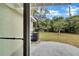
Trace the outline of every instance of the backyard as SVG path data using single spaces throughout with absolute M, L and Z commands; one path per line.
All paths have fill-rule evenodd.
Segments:
M 33 25 L 33 31 L 32 29 L 33 34 L 32 38 L 31 42 L 32 40 L 31 49 L 31 55 L 34 56 L 73 56 L 71 55 L 76 56 L 74 55 L 79 56 L 79 7 L 78 9 L 79 5 L 79 4 L 70 3 L 68 4 L 64 3 L 66 4 L 55 4 L 57 3 L 52 4 L 48 4 L 44 3 L 46 4 L 31 4 L 33 5 L 31 6 L 36 8 L 32 8 L 32 12 L 31 16 L 32 14 L 31 20 L 33 20 L 32 24 L 33 23 L 32 27 Z M 39 40 L 38 41 L 38 36 L 39 36 Z M 38 34 L 39 32 L 39 35 Z
M 33 19 L 31 20 L 35 19 L 37 21 L 33 21 L 33 32 L 39 32 L 39 39 L 42 41 L 52 41 L 64 43 L 70 44 L 74 46 L 79 47 L 79 12 L 78 14 L 79 10 L 76 10 L 74 9 L 77 9 L 79 5 L 79 4 L 66 4 L 62 5 L 64 4 L 50 5 L 49 4 L 45 7 L 47 8 L 42 8 L 46 6 L 37 7 L 39 8 L 34 8 L 32 11 L 32 15 Z M 73 14 L 72 10 L 74 10 L 75 10 L 76 13 L 77 14 Z M 61 9 L 64 8 L 66 9 Z M 77 7 L 74 7 L 75 6 Z
M 79 47 L 79 34 L 72 34 L 66 33 L 62 33 L 59 35 L 58 33 L 48 32 L 39 32 L 39 39 L 42 41 L 53 41 L 65 43 L 70 44 L 74 46 Z

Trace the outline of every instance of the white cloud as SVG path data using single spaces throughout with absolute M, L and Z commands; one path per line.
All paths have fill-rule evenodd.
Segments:
M 78 13 L 74 11 L 70 14 L 73 15 L 77 14 Z
M 74 6 L 69 7 L 71 8 L 71 11 L 75 11 L 79 10 L 79 8 Z M 67 7 L 67 12 L 69 10 Z
M 74 11 L 70 13 L 72 14 L 70 15 L 74 15 L 78 13 Z M 66 15 L 69 15 L 69 13 L 66 13 Z
M 71 15 L 74 15 L 78 13 L 75 11 L 79 10 L 79 8 L 74 6 L 69 7 L 71 8 Z M 69 15 L 69 8 L 66 9 L 67 13 L 66 15 Z
M 49 14 L 53 15 L 51 16 L 62 15 L 58 12 L 60 11 L 54 10 L 49 10 Z
M 62 15 L 58 12 L 60 11 L 54 10 L 49 10 L 49 13 L 45 15 L 49 18 L 52 19 L 53 16 L 60 16 Z

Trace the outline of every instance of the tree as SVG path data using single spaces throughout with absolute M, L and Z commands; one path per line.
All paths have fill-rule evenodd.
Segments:
M 48 27 L 47 29 L 48 25 L 48 22 L 46 21 L 48 21 L 46 16 L 47 12 L 48 14 L 49 12 L 46 8 L 40 7 L 38 9 L 37 7 L 34 11 L 33 9 L 33 17 L 38 20 L 37 21 L 36 24 L 37 22 L 37 29 L 38 31 L 43 30 L 46 28 L 47 31 Z
M 75 33 L 75 30 L 77 33 L 79 21 L 79 15 L 74 15 L 76 16 L 71 16 L 66 19 L 69 23 L 68 28 L 69 32 Z
M 68 4 L 69 12 L 69 16 L 73 16 L 71 14 L 71 3 Z
M 75 28 L 75 32 L 78 33 L 79 33 L 79 23 L 76 23 L 74 27 Z
M 61 31 L 65 31 L 65 29 L 68 25 L 68 24 L 64 19 L 63 17 L 58 17 L 58 20 L 53 22 L 53 25 L 54 31 L 58 32 L 60 34 Z

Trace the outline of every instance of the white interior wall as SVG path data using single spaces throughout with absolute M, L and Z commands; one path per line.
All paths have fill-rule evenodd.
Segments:
M 0 2 L 0 37 L 10 37 L 19 38 L 23 38 L 23 15 L 19 13 L 15 10 L 17 8 L 13 7 L 15 9 L 10 8 L 7 6 L 5 5 L 7 4 L 1 4 Z M 14 55 L 22 55 L 23 49 L 23 41 L 21 40 L 12 40 L 8 39 L 10 40 L 6 39 L 0 39 L 0 56 Z M 22 9 L 20 12 L 24 13 L 23 12 Z M 13 5 L 15 4 L 10 4 Z M 10 7 L 11 7 L 11 6 L 10 5 Z M 20 49 L 19 50 L 19 48 L 20 48 Z

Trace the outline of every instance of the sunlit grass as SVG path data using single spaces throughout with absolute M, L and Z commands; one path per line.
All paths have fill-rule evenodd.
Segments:
M 79 34 L 73 34 L 63 33 L 62 32 L 59 36 L 58 33 L 48 32 L 40 32 L 39 35 L 39 39 L 42 41 L 55 41 L 65 43 L 73 45 L 77 47 L 79 47 Z

